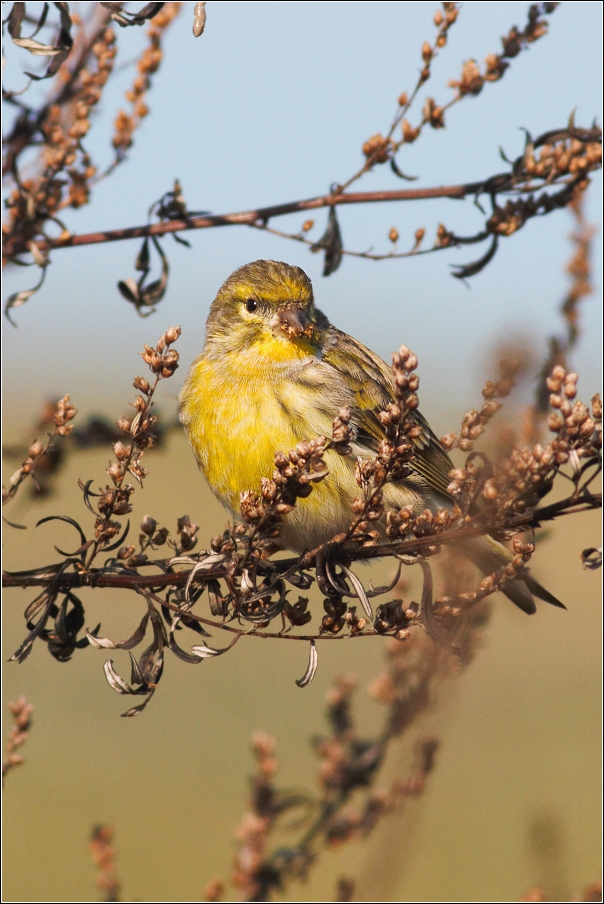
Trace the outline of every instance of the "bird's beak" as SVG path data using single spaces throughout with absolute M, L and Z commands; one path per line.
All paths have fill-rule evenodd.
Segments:
M 279 311 L 277 318 L 277 325 L 282 332 L 289 338 L 295 339 L 304 335 L 311 338 L 313 331 L 313 325 L 306 311 L 302 308 L 296 305 L 291 305 Z

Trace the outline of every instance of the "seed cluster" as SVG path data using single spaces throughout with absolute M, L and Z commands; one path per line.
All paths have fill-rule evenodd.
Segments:
M 376 164 L 382 164 L 390 161 L 403 143 L 411 143 L 417 139 L 423 125 L 428 123 L 435 128 L 444 128 L 444 109 L 436 104 L 433 98 L 427 98 L 424 105 L 422 124 L 414 128 L 404 116 L 420 87 L 430 78 L 432 61 L 441 49 L 446 45 L 448 31 L 458 18 L 459 6 L 453 2 L 443 2 L 443 11 L 437 11 L 434 17 L 434 23 L 437 28 L 437 34 L 433 45 L 428 41 L 424 42 L 421 49 L 422 66 L 416 87 L 411 96 L 405 91 L 398 98 L 399 111 L 387 136 L 376 133 L 363 144 L 362 152 L 366 160 L 364 169 L 370 169 Z M 396 128 L 400 124 L 402 132 L 402 140 L 396 142 L 392 137 Z
M 380 443 L 377 455 L 371 459 L 358 459 L 355 471 L 355 478 L 363 494 L 354 498 L 351 505 L 355 517 L 347 533 L 334 539 L 340 542 L 350 540 L 364 546 L 370 546 L 379 543 L 381 533 L 370 525 L 384 515 L 383 488 L 388 480 L 401 480 L 410 473 L 409 463 L 414 455 L 413 440 L 421 435 L 422 430 L 413 413 L 419 404 L 417 393 L 420 378 L 414 372 L 418 365 L 417 357 L 405 346 L 401 346 L 398 352 L 393 355 L 392 363 L 395 400 L 379 413 L 378 417 L 385 429 L 385 437 Z
M 4 172 L 12 174 L 14 187 L 8 193 L 6 204 L 8 214 L 2 227 L 5 259 L 11 260 L 27 251 L 43 272 L 39 284 L 32 290 L 25 290 L 9 300 L 7 309 L 24 303 L 40 286 L 49 261 L 48 246 L 70 239 L 70 233 L 58 216 L 64 208 L 78 209 L 89 202 L 93 185 L 115 168 L 133 142 L 133 133 L 147 112 L 145 96 L 162 59 L 161 41 L 165 31 L 179 11 L 181 3 L 172 2 L 163 4 L 148 4 L 141 21 L 128 20 L 117 10 L 104 10 L 101 4 L 90 4 L 85 18 L 61 8 L 61 35 L 66 36 L 67 44 L 58 48 L 58 69 L 53 70 L 51 64 L 47 74 L 54 76 L 53 88 L 48 98 L 37 110 L 19 102 L 15 105 L 21 110 L 5 143 Z M 93 123 L 93 115 L 100 102 L 114 67 L 117 50 L 115 30 L 107 24 L 113 17 L 122 25 L 139 24 L 152 17 L 148 33 L 149 43 L 137 64 L 138 73 L 131 91 L 126 96 L 133 106 L 131 115 L 120 111 L 116 120 L 113 144 L 116 153 L 113 163 L 100 175 L 84 144 Z M 37 156 L 20 165 L 23 153 L 39 146 Z M 48 227 L 53 223 L 61 229 L 58 237 L 49 234 Z M 34 53 L 39 51 L 25 42 L 22 46 Z M 72 24 L 76 30 L 73 39 L 68 33 Z M 24 8 L 19 2 L 13 9 Z
M 69 395 L 65 395 L 57 404 L 52 416 L 55 426 L 52 434 L 48 433 L 48 439 L 46 443 L 35 440 L 28 449 L 27 457 L 13 474 L 10 479 L 8 488 L 2 487 L 2 505 L 14 497 L 20 485 L 26 477 L 30 476 L 35 480 L 35 473 L 38 469 L 43 468 L 54 447 L 52 441 L 57 437 L 66 437 L 72 433 L 73 425 L 69 423 L 76 416 L 77 410 L 71 403 Z
M 487 381 L 482 391 L 485 401 L 479 411 L 473 409 L 464 416 L 459 438 L 454 431 L 441 438 L 440 442 L 447 451 L 457 447 L 464 452 L 473 452 L 474 443 L 483 433 L 487 425 L 502 405 L 494 400 L 498 398 L 506 398 L 514 387 L 517 374 L 523 365 L 521 359 L 504 356 L 499 361 L 500 374 L 497 381 Z
M 235 856 L 231 878 L 232 883 L 246 900 L 266 900 L 268 892 L 275 877 L 274 872 L 263 868 L 269 836 L 279 813 L 278 799 L 273 781 L 278 765 L 275 755 L 275 742 L 273 738 L 261 733 L 256 733 L 252 740 L 252 749 L 257 765 L 256 772 L 252 778 L 252 791 L 248 810 L 244 815 L 236 832 L 238 848 Z M 221 886 L 220 893 L 225 890 Z
M 522 574 L 535 549 L 535 545 L 532 541 L 524 543 L 515 538 L 512 543 L 514 554 L 513 560 L 506 565 L 501 567 L 491 574 L 483 578 L 476 590 L 459 592 L 455 597 L 444 595 L 437 597 L 434 601 L 434 609 L 441 620 L 449 616 L 457 618 L 469 609 L 499 590 L 504 590 L 507 584 Z
M 91 180 L 98 171 L 81 145 L 91 126 L 91 115 L 101 98 L 104 87 L 113 68 L 116 51 L 114 29 L 103 28 L 91 48 L 89 57 L 83 62 L 79 71 L 74 77 L 74 85 L 69 92 L 58 91 L 58 101 L 50 104 L 44 109 L 38 128 L 43 140 L 43 147 L 39 162 L 40 175 L 18 180 L 7 201 L 9 216 L 3 227 L 5 237 L 16 238 L 26 246 L 40 235 L 44 235 L 47 222 L 56 218 L 60 210 L 67 207 L 77 208 L 87 203 L 90 195 Z
M 118 160 L 122 159 L 132 144 L 134 132 L 142 120 L 149 112 L 145 99 L 151 85 L 151 76 L 157 72 L 163 57 L 161 42 L 165 31 L 178 13 L 182 4 L 178 2 L 167 2 L 153 18 L 147 31 L 149 42 L 136 65 L 138 74 L 125 96 L 132 107 L 130 114 L 120 109 L 116 117 L 114 125 L 115 132 L 112 141 Z
M 412 645 L 395 642 L 388 652 L 388 670 L 381 680 L 383 691 L 388 683 L 388 693 L 374 694 L 387 708 L 385 729 L 375 738 L 362 738 L 356 729 L 352 705 L 357 680 L 351 674 L 337 678 L 327 695 L 327 718 L 330 734 L 312 739 L 318 759 L 318 792 L 310 796 L 278 788 L 275 783 L 277 768 L 274 738 L 256 733 L 251 742 L 257 768 L 251 778 L 251 793 L 248 807 L 236 831 L 237 848 L 230 880 L 245 900 L 267 900 L 289 879 L 304 879 L 321 846 L 334 847 L 346 842 L 367 837 L 381 819 L 402 806 L 406 800 L 421 795 L 434 765 L 439 744 L 435 738 L 419 738 L 414 745 L 414 758 L 408 776 L 394 782 L 387 788 L 373 787 L 390 739 L 405 731 L 430 702 L 436 679 L 447 671 L 440 666 L 446 661 L 424 654 L 424 644 L 415 652 Z M 281 815 L 291 823 L 295 807 L 300 811 L 301 837 L 286 847 L 269 847 L 272 835 L 278 828 Z M 218 901 L 227 893 L 224 883 L 214 878 L 205 889 L 206 900 Z M 354 886 L 352 880 L 339 879 L 337 900 L 349 900 Z
M 323 479 L 328 473 L 326 464 L 323 457 L 327 444 L 326 437 L 320 437 L 315 440 L 300 443 L 287 454 L 279 452 L 274 455 L 275 469 L 271 478 L 263 478 L 260 495 L 250 491 L 242 492 L 240 504 L 242 517 L 245 523 L 256 528 L 262 526 L 268 537 L 278 537 L 283 517 L 292 511 L 298 498 L 307 498 L 312 491 L 313 484 Z
M 143 377 L 136 377 L 133 385 L 140 393 L 132 405 L 136 413 L 133 418 L 121 417 L 116 422 L 120 430 L 127 435 L 129 442 L 125 445 L 121 440 L 113 444 L 115 460 L 106 468 L 114 487 L 106 486 L 96 505 L 98 513 L 95 523 L 95 541 L 92 557 L 114 537 L 119 533 L 122 527 L 121 522 L 113 520 L 113 516 L 123 516 L 131 511 L 130 497 L 134 491 L 134 486 L 124 483 L 127 474 L 131 474 L 141 485 L 149 471 L 141 465 L 141 460 L 145 451 L 153 447 L 156 440 L 153 428 L 158 418 L 152 413 L 153 402 L 152 398 L 159 382 L 172 376 L 178 366 L 178 353 L 170 347 L 180 336 L 180 327 L 170 327 L 160 338 L 154 348 L 145 345 L 141 356 L 156 378 L 152 384 Z M 121 547 L 117 558 L 133 561 L 134 550 L 130 547 Z M 145 527 L 141 526 L 144 534 L 152 527 L 151 522 L 143 523 Z M 157 545 L 161 545 L 161 534 L 153 540 Z M 153 538 L 155 530 L 154 526 L 150 533 Z M 87 496 L 93 495 L 88 489 Z
M 551 488 L 553 478 L 561 466 L 570 461 L 574 471 L 579 472 L 581 459 L 590 459 L 601 454 L 601 402 L 598 395 L 594 396 L 591 409 L 576 398 L 577 376 L 557 364 L 545 383 L 550 391 L 550 404 L 554 410 L 549 419 L 549 428 L 556 435 L 545 447 L 538 443 L 531 449 L 513 449 L 509 457 L 501 462 L 488 473 L 469 459 L 465 468 L 452 471 L 449 492 L 458 497 L 475 498 L 480 493 L 482 504 L 488 506 L 490 522 L 496 524 L 512 513 L 522 513 L 537 505 L 545 489 Z
M 458 98 L 469 95 L 475 96 L 481 92 L 485 82 L 491 82 L 500 80 L 509 66 L 508 60 L 514 58 L 526 47 L 545 35 L 548 29 L 548 22 L 541 16 L 551 14 L 559 4 L 555 2 L 547 2 L 530 5 L 527 23 L 524 29 L 520 30 L 515 26 L 501 39 L 503 49 L 501 54 L 489 54 L 485 61 L 485 71 L 482 75 L 475 60 L 468 60 L 463 64 L 460 79 L 449 81 L 449 86 L 456 89 Z
M 118 901 L 121 890 L 121 882 L 117 879 L 116 866 L 117 852 L 114 843 L 114 831 L 109 826 L 99 825 L 94 828 L 89 845 L 89 849 L 92 859 L 97 871 L 96 876 L 96 885 L 103 894 L 106 901 Z
M 6 743 L 6 755 L 2 763 L 2 775 L 3 779 L 9 771 L 25 761 L 23 756 L 16 752 L 28 739 L 32 721 L 33 704 L 27 702 L 26 698 L 22 696 L 16 700 L 8 703 L 8 707 L 12 717 L 13 723 L 8 735 Z

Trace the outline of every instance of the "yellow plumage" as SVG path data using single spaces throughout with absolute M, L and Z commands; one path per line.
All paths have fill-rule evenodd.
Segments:
M 289 452 L 297 443 L 321 435 L 330 436 L 334 418 L 344 405 L 352 408 L 352 454 L 344 458 L 331 450 L 325 454 L 330 474 L 286 517 L 280 539 L 284 547 L 299 552 L 315 547 L 348 528 L 352 516 L 350 504 L 359 491 L 354 474 L 357 458 L 374 456 L 385 430 L 376 415 L 394 399 L 392 371 L 380 358 L 356 340 L 335 328 L 315 306 L 310 280 L 300 268 L 273 261 L 257 261 L 236 270 L 222 286 L 211 307 L 203 352 L 192 364 L 180 397 L 180 416 L 200 466 L 212 490 L 236 518 L 242 491 L 259 491 L 261 478 L 271 476 L 275 451 Z M 421 414 L 414 414 L 422 433 L 413 440 L 416 453 L 410 476 L 384 486 L 385 509 L 397 509 L 410 504 L 418 511 L 453 505 L 447 490 L 452 463 Z M 505 548 L 488 538 L 469 549 L 468 553 L 484 572 L 492 571 L 512 558 Z M 535 610 L 531 592 L 551 602 L 558 602 L 531 578 L 508 584 L 508 595 L 525 611 Z

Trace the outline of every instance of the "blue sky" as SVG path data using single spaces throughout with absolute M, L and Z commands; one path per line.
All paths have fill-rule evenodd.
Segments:
M 153 316 L 142 321 L 116 291 L 116 281 L 132 276 L 138 241 L 55 252 L 44 289 L 14 314 L 19 329 L 4 329 L 6 423 L 10 434 L 44 398 L 69 392 L 81 410 L 115 413 L 115 405 L 128 398 L 130 377 L 138 368 L 136 351 L 174 322 L 183 326 L 181 375 L 203 344 L 205 318 L 216 289 L 235 267 L 261 256 L 283 259 L 304 267 L 313 280 L 317 301 L 334 323 L 386 357 L 403 341 L 419 354 L 423 410 L 474 405 L 481 380 L 495 370 L 488 360 L 494 343 L 509 335 L 530 339 L 542 352 L 548 335 L 562 328 L 556 309 L 568 284 L 563 269 L 569 254 L 570 214 L 561 211 L 531 224 L 503 244 L 493 263 L 467 287 L 450 276 L 450 265 L 480 256 L 473 247 L 415 259 L 380 263 L 347 258 L 337 273 L 323 279 L 321 258 L 298 244 L 240 227 L 189 233 L 190 250 L 164 239 L 171 264 L 169 291 Z M 91 205 L 64 217 L 72 231 L 81 232 L 144 223 L 149 206 L 179 178 L 190 208 L 226 212 L 317 195 L 352 174 L 362 162 L 361 145 L 371 134 L 388 130 L 399 94 L 415 85 L 423 40 L 434 37 L 434 3 L 208 2 L 206 32 L 196 40 L 191 34 L 192 10 L 188 3 L 166 36 L 164 61 L 147 100 L 152 111 L 136 134 L 128 161 L 95 189 Z M 502 171 L 500 147 L 512 158 L 522 152 L 525 127 L 535 134 L 565 124 L 574 108 L 577 124 L 588 125 L 600 115 L 601 8 L 596 2 L 563 3 L 550 18 L 550 33 L 516 58 L 502 80 L 448 112 L 446 130 L 428 130 L 399 156 L 401 166 L 424 186 L 470 181 Z M 345 244 L 352 249 L 386 250 L 391 225 L 401 233 L 401 247 L 411 246 L 415 228 L 425 226 L 428 242 L 439 222 L 462 234 L 478 230 L 482 218 L 471 202 L 434 201 L 350 207 L 339 212 Z M 458 75 L 464 60 L 500 50 L 500 36 L 526 20 L 527 3 L 466 3 L 424 91 L 441 103 L 452 96 L 446 82 Z M 131 62 L 145 37 L 143 29 L 118 30 L 120 72 L 106 92 L 86 143 L 96 163 L 109 162 L 112 119 L 133 76 Z M 599 296 L 592 296 L 584 306 L 584 334 L 574 360 L 585 396 L 599 388 Z M 356 186 L 361 189 L 405 187 L 386 167 L 378 167 Z M 29 285 L 32 272 L 19 269 L 6 273 L 4 295 Z M 599 223 L 599 175 L 589 195 L 588 218 Z M 272 223 L 296 231 L 305 217 L 297 215 Z M 313 237 L 322 233 L 327 214 L 319 211 Z M 173 411 L 177 386 L 163 404 Z M 410 121 L 420 116 L 421 100 Z

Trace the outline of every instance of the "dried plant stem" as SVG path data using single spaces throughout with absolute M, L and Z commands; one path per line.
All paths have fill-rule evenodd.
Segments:
M 258 768 L 251 778 L 252 792 L 248 808 L 236 830 L 237 848 L 230 880 L 245 901 L 270 901 L 277 890 L 282 891 L 293 881 L 306 880 L 320 853 L 348 841 L 366 839 L 381 819 L 397 810 L 411 798 L 420 796 L 433 769 L 439 742 L 434 738 L 415 737 L 415 761 L 407 777 L 396 781 L 388 788 L 376 787 L 386 752 L 392 741 L 416 728 L 416 718 L 434 701 L 439 681 L 452 673 L 450 658 L 425 636 L 417 635 L 406 644 L 392 639 L 387 647 L 386 668 L 372 683 L 370 693 L 385 709 L 381 731 L 369 739 L 357 731 L 352 705 L 356 680 L 353 674 L 337 678 L 327 695 L 329 735 L 314 737 L 312 744 L 319 759 L 317 779 L 318 792 L 303 793 L 275 787 L 274 777 L 278 767 L 274 739 L 261 733 L 254 736 L 252 744 Z M 206 891 L 207 900 L 219 900 L 225 892 L 224 884 L 214 879 Z M 464 646 L 468 661 L 477 634 L 466 627 Z M 287 828 L 280 820 L 286 814 L 298 810 L 301 817 Z M 343 888 L 338 900 L 349 900 L 353 890 L 348 879 L 346 895 Z M 299 837 L 287 843 L 292 831 L 300 830 Z M 272 839 L 273 833 L 284 829 L 282 839 Z
M 97 869 L 96 880 L 96 885 L 103 894 L 103 902 L 120 902 L 121 883 L 117 877 L 116 870 L 116 850 L 113 844 L 114 830 L 105 825 L 98 825 L 93 830 L 89 845 L 89 849 L 93 862 Z
M 449 531 L 435 536 L 414 538 L 396 543 L 387 543 L 352 550 L 340 549 L 338 554 L 340 559 L 345 562 L 364 561 L 395 555 L 408 555 L 425 551 L 436 545 L 456 544 L 488 533 L 488 528 L 482 525 Z M 191 570 L 175 573 L 144 576 L 91 572 L 64 574 L 61 579 L 61 587 L 73 589 L 85 587 L 98 588 L 139 589 L 163 588 L 184 585 L 190 580 Z M 531 513 L 518 514 L 506 522 L 506 527 L 524 528 L 528 529 L 540 527 L 543 522 L 568 514 L 575 514 L 602 508 L 602 492 L 595 492 L 582 499 L 567 498 L 543 507 Z M 21 587 L 48 586 L 57 575 L 53 565 L 47 569 L 34 573 L 2 572 L 2 587 Z M 224 567 L 216 566 L 203 571 L 199 581 L 224 577 Z M 284 569 L 301 562 L 299 557 L 279 560 L 279 566 Z
M 483 183 L 470 183 L 421 189 L 409 189 L 332 194 L 328 194 L 314 198 L 289 202 L 279 205 L 226 214 L 200 216 L 132 227 L 71 236 L 50 241 L 37 242 L 40 251 L 110 242 L 155 235 L 156 236 L 183 231 L 233 225 L 250 225 L 288 214 L 348 204 L 357 204 L 390 201 L 403 201 L 448 198 L 460 199 L 475 193 Z M 4 252 L 7 256 L 23 253 L 28 250 L 25 245 L 6 239 Z
M 95 20 L 91 25 L 89 30 L 83 28 L 79 32 L 68 60 L 61 70 L 65 76 L 58 86 L 56 91 L 37 112 L 33 119 L 23 116 L 18 119 L 9 135 L 5 138 L 4 143 L 7 150 L 2 169 L 3 175 L 11 173 L 17 177 L 16 167 L 17 159 L 22 151 L 26 149 L 45 121 L 52 106 L 65 104 L 74 92 L 74 86 L 92 52 L 92 48 L 104 33 L 110 21 L 111 11 L 103 9 L 99 3 L 94 13 Z
M 359 204 L 392 201 L 409 201 L 445 198 L 460 199 L 476 194 L 486 185 L 483 181 L 447 186 L 332 194 L 261 208 L 227 214 L 196 216 L 190 218 L 71 236 L 50 241 L 38 241 L 37 246 L 43 252 L 54 249 L 104 243 L 148 236 L 156 236 L 195 229 L 215 228 L 223 226 L 260 224 L 264 221 L 292 213 L 351 204 Z M 26 246 L 6 239 L 4 253 L 8 256 L 23 253 L 28 250 Z
M 31 722 L 31 716 L 34 706 L 27 702 L 26 698 L 22 696 L 15 701 L 8 704 L 14 724 L 9 733 L 6 744 L 6 755 L 2 764 L 2 778 L 12 769 L 24 762 L 24 758 L 16 752 L 17 748 L 24 744 L 28 738 Z
M 70 435 L 73 428 L 68 422 L 76 416 L 77 409 L 71 405 L 69 395 L 66 395 L 59 401 L 53 414 L 55 427 L 53 432 L 48 434 L 48 441 L 44 444 L 35 440 L 28 450 L 28 456 L 10 478 L 8 490 L 3 485 L 2 494 L 2 506 L 13 499 L 22 483 L 29 477 L 36 481 L 35 472 L 40 467 L 43 460 L 53 447 L 53 439 Z
M 129 437 L 129 445 L 114 443 L 115 461 L 106 468 L 113 484 L 93 493 L 91 480 L 80 484 L 86 508 L 95 516 L 93 538 L 70 516 L 48 516 L 39 523 L 61 520 L 77 530 L 81 544 L 71 553 L 55 547 L 65 561 L 5 576 L 5 586 L 41 586 L 43 590 L 26 607 L 27 636 L 11 659 L 22 662 L 39 638 L 58 661 L 67 661 L 76 649 L 130 650 L 142 643 L 150 627 L 154 638 L 137 661 L 131 654 L 132 683 L 121 678 L 110 659 L 104 663 L 105 678 L 116 693 L 145 698 L 122 715 L 139 715 L 154 695 L 163 672 L 166 649 L 189 664 L 224 654 L 244 636 L 301 641 L 310 645 L 307 669 L 296 684 L 303 688 L 311 682 L 318 666 L 316 640 L 388 635 L 405 642 L 418 626 L 441 648 L 461 656 L 459 622 L 489 595 L 501 590 L 528 614 L 536 610 L 532 594 L 564 609 L 563 604 L 533 579 L 526 567 L 536 546 L 515 536 L 549 519 L 601 507 L 601 496 L 590 489 L 601 471 L 601 401 L 596 394 L 588 407 L 577 398 L 577 375 L 557 365 L 547 379 L 552 410 L 548 423 L 554 436 L 546 447 L 515 449 L 497 464 L 473 447 L 500 406 L 494 399 L 509 394 L 514 376 L 503 369 L 497 382 L 486 381 L 480 412 L 473 409 L 463 419 L 460 438 L 451 433 L 442 442 L 468 453 L 464 467 L 451 469 L 451 460 L 443 459 L 442 507 L 386 509 L 384 485 L 411 479 L 427 465 L 414 443 L 436 443 L 419 413 L 417 357 L 404 345 L 392 357 L 392 392 L 376 415 L 381 435 L 371 457 L 357 456 L 353 474 L 360 494 L 350 499 L 350 520 L 317 548 L 291 559 L 275 559 L 284 519 L 328 476 L 327 452 L 350 458 L 353 448 L 352 407 L 342 406 L 332 422 L 332 436 L 299 441 L 294 450 L 275 453 L 273 476 L 260 479 L 260 493 L 248 488 L 240 494 L 241 520 L 211 539 L 211 549 L 192 555 L 199 527 L 185 515 L 178 519 L 176 540 L 149 514 L 141 520 L 138 544 L 124 545 L 130 525 L 113 519 L 131 513 L 130 497 L 136 490 L 124 480 L 131 473 L 141 485 L 147 474 L 140 457 L 154 444 L 153 396 L 159 380 L 171 377 L 178 366 L 178 353 L 171 348 L 181 333 L 173 326 L 141 354 L 156 379 L 136 378 L 135 418 L 119 418 L 116 425 Z M 130 589 L 143 596 L 147 605 L 137 628 L 123 641 L 100 635 L 100 625 L 78 637 L 86 622 L 84 605 L 74 592 L 81 587 Z M 450 544 L 472 557 L 472 542 L 481 537 L 495 541 L 511 540 L 513 552 L 495 544 L 495 558 L 475 562 L 485 576 L 478 587 L 434 598 L 430 560 Z M 347 565 L 378 557 L 397 558 L 398 574 L 388 586 L 367 588 Z M 375 616 L 369 599 L 391 593 L 404 565 L 420 564 L 423 581 L 420 602 L 395 598 L 378 606 Z M 324 617 L 312 633 L 296 633 L 313 619 L 306 596 L 290 601 L 288 586 L 305 591 L 315 583 L 323 596 Z M 539 505 L 552 490 L 557 474 L 573 486 L 567 497 L 549 505 Z M 196 640 L 210 636 L 204 626 L 230 634 L 233 642 L 221 649 Z M 183 628 L 198 634 L 189 650 L 177 641 Z M 148 553 L 168 543 L 174 555 L 150 560 Z M 208 616 L 191 611 L 203 594 Z M 114 554 L 93 567 L 93 560 L 100 551 Z M 161 573 L 141 576 L 139 569 L 152 566 Z M 584 562 L 591 568 L 592 549 L 583 551 Z M 278 618 L 279 630 L 266 630 Z

